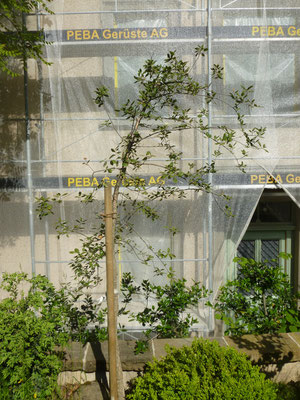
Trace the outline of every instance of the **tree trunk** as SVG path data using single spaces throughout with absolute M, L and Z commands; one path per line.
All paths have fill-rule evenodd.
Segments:
M 106 229 L 105 233 L 106 239 L 106 270 L 107 292 L 108 322 L 108 333 L 109 355 L 109 382 L 110 396 L 111 400 L 120 400 L 124 398 L 123 377 L 119 353 L 119 350 L 117 336 L 117 323 L 118 301 L 117 291 L 115 290 L 116 286 L 116 278 L 114 249 L 113 214 L 111 186 L 107 186 L 105 189 L 105 223 Z

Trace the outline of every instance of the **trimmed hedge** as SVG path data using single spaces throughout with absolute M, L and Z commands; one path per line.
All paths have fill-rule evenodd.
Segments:
M 221 347 L 217 342 L 213 342 L 202 339 L 198 339 L 193 342 L 191 347 L 173 348 L 167 347 L 167 356 L 160 360 L 156 360 L 146 365 L 143 375 L 135 379 L 127 393 L 126 400 L 180 400 L 184 399 L 215 400 L 275 400 L 277 390 L 275 384 L 265 379 L 264 374 L 260 373 L 259 368 L 252 365 L 245 355 L 238 352 L 234 349 Z

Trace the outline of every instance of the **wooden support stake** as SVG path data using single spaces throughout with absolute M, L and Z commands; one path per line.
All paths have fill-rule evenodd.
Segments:
M 106 277 L 107 297 L 108 319 L 108 333 L 109 367 L 109 376 L 110 398 L 112 400 L 118 400 L 117 368 L 116 353 L 117 336 L 116 319 L 114 303 L 114 251 L 113 228 L 112 198 L 111 186 L 107 185 L 104 189 L 105 205 L 105 223 L 106 257 Z

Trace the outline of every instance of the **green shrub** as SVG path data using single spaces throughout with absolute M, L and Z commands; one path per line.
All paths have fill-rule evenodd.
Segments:
M 277 400 L 298 400 L 300 397 L 300 382 L 293 382 L 288 384 L 284 383 L 277 383 L 277 391 L 278 389 L 277 396 Z
M 246 356 L 231 348 L 221 348 L 218 343 L 201 339 L 193 342 L 191 347 L 173 348 L 167 348 L 167 356 L 159 361 L 155 360 L 147 365 L 143 375 L 135 379 L 125 398 L 131 400 L 175 400 L 179 399 L 220 400 L 255 400 L 276 400 L 276 386 L 270 381 L 266 380 L 264 374 L 260 373 L 258 367 L 252 365 Z
M 282 383 L 278 383 L 277 386 L 278 387 L 277 400 L 298 400 L 300 397 L 300 382 L 291 382 L 287 384 Z
M 29 279 L 26 273 L 4 273 L 0 283 L 0 288 L 7 292 L 8 296 L 0 302 L 0 400 L 25 400 L 34 399 L 45 400 L 52 399 L 55 392 L 60 392 L 57 383 L 57 378 L 62 366 L 63 351 L 58 352 L 57 348 L 63 348 L 70 340 L 80 340 L 84 342 L 93 339 L 102 340 L 106 338 L 106 329 L 100 326 L 104 319 L 105 313 L 96 303 L 92 301 L 91 295 L 84 293 L 81 288 L 77 289 L 66 285 L 57 290 L 45 276 L 37 275 Z M 96 325 L 93 330 L 88 329 L 91 323 Z M 80 300 L 80 304 L 75 304 Z
M 144 279 L 139 287 L 134 284 L 134 278 L 131 273 L 124 273 L 122 279 L 121 290 L 123 297 L 123 302 L 124 306 L 118 313 L 129 314 L 125 307 L 132 301 L 133 295 L 137 294 L 143 297 L 146 301 L 146 305 L 142 311 L 134 312 L 130 312 L 130 320 L 137 322 L 146 328 L 144 332 L 144 337 L 136 342 L 136 354 L 145 351 L 148 347 L 148 343 L 152 335 L 159 338 L 180 338 L 189 336 L 190 328 L 199 321 L 187 311 L 198 304 L 201 299 L 207 298 L 210 293 L 207 289 L 198 282 L 188 285 L 186 279 L 182 278 L 177 278 L 173 269 L 170 267 L 166 275 L 167 281 L 166 285 L 155 284 L 151 283 L 148 279 Z M 156 300 L 150 306 L 149 299 Z M 157 276 L 162 275 L 160 272 Z
M 37 275 L 30 279 L 25 273 L 4 273 L 0 284 L 0 288 L 8 292 L 8 297 L 0 302 L 0 400 L 52 399 L 54 393 L 59 391 L 57 384 L 57 378 L 62 366 L 63 351 L 57 352 L 58 345 L 62 348 L 71 340 L 80 340 L 85 342 L 91 339 L 103 340 L 107 337 L 105 328 L 101 328 L 99 324 L 103 322 L 105 313 L 92 300 L 90 295 L 84 294 L 82 290 L 65 286 L 57 290 L 45 276 Z M 92 331 L 87 328 L 92 322 L 97 325 Z M 75 304 L 81 299 L 80 306 Z
M 248 333 L 257 334 L 297 331 L 300 329 L 300 314 L 297 305 L 297 296 L 293 294 L 289 280 L 287 275 L 283 273 L 278 258 L 259 262 L 252 259 L 242 258 L 235 258 L 234 261 L 238 263 L 238 273 L 236 279 L 227 282 L 221 289 L 214 308 L 217 312 L 214 317 L 222 319 L 226 323 L 227 327 L 225 334 L 237 336 L 243 335 Z M 290 255 L 283 253 L 279 253 L 280 258 L 290 258 Z
M 62 366 L 62 353 L 56 352 L 56 346 L 65 346 L 70 337 L 64 330 L 65 319 L 62 305 L 52 284 L 44 276 L 36 276 L 30 279 L 23 272 L 13 274 L 4 274 L 0 287 L 8 291 L 9 296 L 0 302 L 0 399 L 8 400 L 50 399 L 57 388 L 57 378 Z M 23 286 L 24 291 L 20 290 L 20 285 Z

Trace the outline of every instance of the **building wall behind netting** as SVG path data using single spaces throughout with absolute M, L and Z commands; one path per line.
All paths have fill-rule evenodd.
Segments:
M 24 95 L 23 76 L 11 78 L 1 74 L 0 95 L 1 161 L 0 165 L 1 199 L 0 218 L 1 222 L 0 253 L 1 272 L 19 270 L 45 274 L 57 285 L 73 278 L 69 265 L 72 250 L 80 245 L 80 235 L 57 238 L 55 223 L 60 218 L 73 222 L 81 217 L 88 220 L 86 231 L 99 222 L 99 216 L 103 211 L 103 189 L 98 190 L 96 202 L 87 206 L 77 201 L 78 192 L 89 193 L 105 178 L 114 185 L 114 177 L 102 173 L 101 161 L 109 157 L 111 151 L 131 126 L 116 110 L 127 100 L 136 98 L 137 92 L 133 77 L 149 57 L 162 63 L 168 51 L 173 51 L 185 61 L 193 64 L 195 47 L 203 44 L 207 49 L 206 57 L 197 62 L 192 69 L 193 77 L 203 83 L 211 82 L 211 65 L 218 64 L 223 68 L 223 78 L 213 85 L 217 100 L 210 105 L 207 120 L 212 133 L 218 132 L 219 126 L 237 127 L 229 92 L 242 86 L 254 88 L 252 95 L 259 107 L 244 110 L 247 127 L 267 127 L 264 143 L 269 151 L 250 151 L 246 160 L 246 172 L 240 171 L 232 154 L 224 152 L 216 161 L 217 173 L 209 177 L 215 192 L 229 194 L 232 217 L 225 216 L 222 197 L 201 193 L 196 194 L 187 187 L 185 199 L 170 199 L 155 205 L 162 218 L 153 224 L 139 216 L 134 219 L 135 229 L 131 235 L 142 249 L 144 240 L 156 249 L 171 249 L 177 257 L 167 261 L 180 277 L 201 282 L 213 291 L 213 299 L 226 276 L 226 271 L 245 232 L 264 189 L 283 189 L 296 204 L 300 204 L 299 135 L 299 73 L 300 7 L 298 1 L 236 0 L 159 0 L 137 1 L 131 0 L 107 1 L 57 0 L 50 4 L 53 16 L 38 9 L 36 14 L 27 16 L 27 26 L 32 29 L 43 29 L 50 44 L 46 46 L 45 56 L 50 65 L 28 60 L 28 93 Z M 181 166 L 193 162 L 200 167 L 211 161 L 214 147 L 198 128 L 173 134 L 174 145 L 182 152 Z M 133 272 L 137 281 L 153 277 L 153 269 L 161 263 L 157 258 L 148 266 L 142 265 L 134 251 L 119 246 L 116 255 L 118 272 Z M 40 220 L 36 214 L 35 196 L 53 196 L 56 192 L 67 193 L 63 202 L 57 206 L 55 214 Z M 205 332 L 213 330 L 213 315 L 201 304 L 195 313 L 200 316 L 199 330 Z M 101 85 L 108 86 L 110 97 L 105 108 L 99 109 L 94 102 L 96 88 Z M 159 168 L 144 167 L 142 174 L 149 187 L 156 185 L 159 179 Z M 195 115 L 204 107 L 203 98 L 199 97 L 188 103 L 191 115 Z M 104 280 L 92 294 L 99 296 L 105 292 L 104 259 L 99 261 L 99 272 Z M 150 142 L 155 159 L 165 162 L 163 153 Z M 172 224 L 179 232 L 175 237 L 164 228 Z M 114 127 L 102 125 L 109 115 Z M 25 115 L 25 101 L 29 106 L 29 114 Z M 25 122 L 27 116 L 31 122 L 27 128 Z

